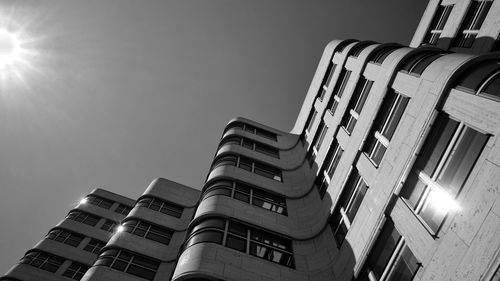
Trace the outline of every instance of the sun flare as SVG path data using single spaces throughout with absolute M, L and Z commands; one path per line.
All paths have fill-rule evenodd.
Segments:
M 38 51 L 39 39 L 32 36 L 31 27 L 34 26 L 32 22 L 28 21 L 23 17 L 14 9 L 0 9 L 0 97 L 13 94 L 15 90 L 30 88 L 29 82 L 39 71 L 38 65 L 40 61 L 40 52 Z
M 0 28 L 0 71 L 5 72 L 3 71 L 8 71 L 8 68 L 13 67 L 22 60 L 22 49 L 20 39 L 18 35 L 10 32 L 5 29 Z

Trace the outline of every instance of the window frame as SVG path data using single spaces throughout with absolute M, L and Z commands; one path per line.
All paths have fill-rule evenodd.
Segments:
M 281 169 L 272 166 L 252 159 L 252 158 L 234 154 L 225 154 L 218 157 L 212 162 L 211 171 L 218 167 L 227 165 L 234 166 L 241 169 L 279 182 L 283 182 L 283 174 Z
M 36 250 L 32 250 L 28 252 L 21 258 L 20 263 L 28 265 L 50 272 L 54 273 L 58 271 L 64 263 L 65 259 L 61 257 L 44 251 Z
M 352 168 L 350 173 L 340 195 L 335 207 L 330 225 L 334 234 L 334 238 L 339 248 L 342 245 L 349 230 L 356 217 L 356 215 L 363 202 L 365 197 L 369 190 L 369 188 L 367 184 L 359 173 L 356 168 Z M 352 210 L 354 213 L 349 214 Z M 353 216 L 349 219 L 349 215 Z M 346 231 L 343 233 L 339 232 L 341 231 Z M 344 235 L 341 238 L 340 235 Z
M 324 98 L 327 91 L 330 86 L 332 78 L 336 68 L 336 64 L 332 62 L 333 58 L 333 55 L 331 59 L 330 58 L 329 64 L 326 71 L 322 81 L 320 91 L 318 95 L 318 99 L 322 101 Z
M 115 209 L 114 212 L 120 214 L 127 216 L 129 214 L 133 207 L 128 206 L 120 203 Z
M 92 238 L 91 239 L 83 248 L 83 250 L 94 254 L 99 254 L 102 249 L 107 243 L 98 239 Z
M 76 210 L 71 210 L 66 217 L 66 219 L 74 220 L 74 221 L 94 227 L 98 224 L 101 219 L 102 218 L 98 216 L 78 209 L 74 209 Z
M 101 225 L 100 229 L 111 233 L 114 232 L 119 223 L 115 221 L 108 219 L 106 219 L 104 223 Z
M 147 208 L 176 218 L 181 218 L 185 207 L 150 195 L 146 195 L 141 197 L 137 201 L 136 206 Z M 158 210 L 156 210 L 156 206 L 158 206 Z
M 333 142 L 330 146 L 329 150 L 320 170 L 319 174 L 316 178 L 315 184 L 317 188 L 320 195 L 320 199 L 323 199 L 329 186 L 339 162 L 341 158 L 344 151 L 338 142 L 337 142 L 335 138 Z
M 49 231 L 45 237 L 47 239 L 51 240 L 71 246 L 76 248 L 77 247 L 81 244 L 85 237 L 83 234 L 82 234 L 67 230 L 63 228 L 54 228 Z M 78 243 L 74 244 L 75 243 L 67 243 L 73 241 L 77 241 L 78 239 Z
M 102 266 L 114 269 L 115 270 L 123 272 L 142 278 L 149 280 L 154 280 L 161 262 L 153 258 L 138 254 L 128 250 L 120 248 L 110 248 L 103 251 L 98 257 L 94 263 L 94 266 Z M 131 267 L 134 267 L 142 269 L 142 271 L 148 271 L 152 276 L 139 275 L 131 270 Z M 138 258 L 142 261 L 137 262 Z
M 399 232 L 391 220 L 387 220 L 381 229 L 380 233 L 372 246 L 367 260 L 364 265 L 361 274 L 358 276 L 358 280 L 363 281 L 399 281 L 392 279 L 398 264 L 402 260 L 405 250 L 409 251 L 413 260 L 416 261 L 410 278 L 412 281 L 421 268 L 421 264 L 408 246 L 404 237 Z M 390 251 L 390 255 L 386 256 L 387 260 L 380 273 L 376 273 L 373 267 L 376 265 L 370 264 L 374 258 L 379 261 L 384 259 L 383 254 L 388 252 L 386 238 L 394 237 L 394 233 L 399 237 Z M 379 278 L 376 277 L 380 274 Z
M 244 137 L 236 135 L 230 135 L 230 136 L 223 138 L 220 143 L 219 148 L 226 145 L 231 144 L 238 145 L 247 149 L 269 156 L 275 158 L 279 159 L 280 157 L 279 149 L 263 143 Z
M 338 81 L 340 80 L 341 82 L 336 84 L 331 98 L 327 107 L 329 111 L 332 116 L 334 115 L 342 97 L 352 73 L 352 71 L 345 68 L 343 68 L 341 73 L 340 73 Z
M 101 208 L 109 210 L 113 205 L 115 202 L 109 199 L 104 198 L 100 196 L 94 194 L 90 194 L 85 197 L 88 203 Z
M 270 192 L 263 189 L 252 186 L 247 184 L 232 180 L 219 180 L 211 183 L 202 193 L 201 201 L 209 197 L 218 195 L 227 196 L 233 198 L 239 201 L 244 202 L 263 209 L 286 216 L 287 216 L 287 209 L 286 200 L 284 196 L 278 195 Z M 242 192 L 236 189 L 237 186 L 243 186 L 249 189 L 248 193 L 249 197 L 248 201 L 236 198 L 235 195 Z M 260 200 L 270 205 L 268 209 L 255 203 L 255 199 Z M 216 192 L 221 189 L 229 190 L 229 193 L 225 192 Z M 210 194 L 211 191 L 214 194 Z
M 372 88 L 374 81 L 366 79 L 364 76 L 362 76 L 356 86 L 350 101 L 347 109 L 345 112 L 341 122 L 341 126 L 350 136 L 353 131 L 368 97 Z
M 447 126 L 453 122 L 457 123 L 451 130 L 451 137 L 445 137 L 444 142 L 440 144 L 445 146 L 440 155 L 433 155 L 440 150 L 421 151 L 410 171 L 410 173 L 407 177 L 399 195 L 402 200 L 417 217 L 428 231 L 434 236 L 438 233 L 451 210 L 446 210 L 442 216 L 439 222 L 432 221 L 432 216 L 429 223 L 422 214 L 431 202 L 429 197 L 432 193 L 436 193 L 440 194 L 444 191 L 452 200 L 456 200 L 461 193 L 463 187 L 469 179 L 469 175 L 475 167 L 477 160 L 481 155 L 488 140 L 489 136 L 469 126 L 463 122 L 454 119 L 440 112 L 434 123 L 432 128 L 424 143 L 426 147 L 430 141 L 437 148 L 442 137 L 446 135 L 446 131 L 441 126 Z M 461 185 L 451 187 L 442 185 L 438 181 L 441 176 L 448 171 L 449 164 L 457 157 L 456 153 L 463 152 L 466 154 L 475 148 L 468 145 L 465 151 L 459 150 L 462 141 L 464 136 L 472 131 L 474 133 L 481 134 L 484 139 L 472 161 L 470 168 Z M 432 159 L 437 159 L 435 166 L 432 170 L 429 175 L 423 170 L 427 167 L 418 167 L 422 157 L 424 158 L 429 157 L 428 162 Z M 415 204 L 411 202 L 410 197 L 417 196 Z M 423 187 L 417 184 L 423 183 Z M 412 179 L 417 181 L 413 184 Z M 436 223 L 434 226 L 430 223 Z M 422 189 L 421 193 L 418 189 Z M 462 155 L 457 156 L 462 158 Z
M 154 224 L 147 221 L 135 218 L 133 218 L 125 221 L 121 224 L 125 230 L 122 231 L 129 233 L 133 235 L 147 239 L 164 245 L 169 245 L 175 231 L 171 229 Z M 166 241 L 161 240 L 152 238 L 152 237 L 156 236 L 154 235 L 164 238 Z
M 430 24 L 427 32 L 422 43 L 430 45 L 436 45 L 447 22 L 453 8 L 454 4 L 444 5 L 440 4 Z
M 81 279 L 86 272 L 90 267 L 89 265 L 83 264 L 78 262 L 72 261 L 71 263 L 66 269 L 62 275 L 63 276 L 76 280 L 81 280 Z
M 492 5 L 493 0 L 472 0 L 465 14 L 461 24 L 453 41 L 453 46 L 460 48 L 471 48 L 473 45 L 479 33 Z
M 384 99 L 375 119 L 374 123 L 363 148 L 363 152 L 376 168 L 378 167 L 382 161 L 389 146 L 392 138 L 396 132 L 400 122 L 403 118 L 410 99 L 410 98 L 390 88 Z M 394 124 L 394 128 L 389 136 L 383 135 L 388 133 L 386 130 L 388 129 L 390 124 Z M 374 159 L 374 157 L 378 157 L 381 159 Z M 379 150 L 382 146 L 384 150 Z M 401 115 L 397 115 L 398 111 Z M 381 155 L 377 154 L 381 151 Z
M 193 226 L 189 232 L 185 244 L 187 248 L 199 243 L 215 243 L 234 250 L 262 259 L 291 268 L 295 268 L 292 240 L 282 236 L 250 225 L 236 220 L 217 217 L 210 217 L 199 221 Z M 203 240 L 193 239 L 205 232 L 216 232 L 222 238 L 218 241 L 208 240 Z M 206 222 L 211 220 L 218 221 L 220 225 L 215 225 L 199 226 Z M 280 260 L 276 261 L 274 254 L 279 253 Z M 254 245 L 256 251 L 260 249 L 267 249 L 263 252 L 254 252 Z M 259 233 L 263 237 L 267 239 L 257 239 Z M 281 257 L 286 257 L 284 263 L 281 262 Z M 270 249 L 273 252 L 266 252 Z
M 307 137 L 310 133 L 314 123 L 318 114 L 318 111 L 314 108 L 313 107 L 313 111 L 311 116 L 308 121 L 308 123 L 304 132 Z

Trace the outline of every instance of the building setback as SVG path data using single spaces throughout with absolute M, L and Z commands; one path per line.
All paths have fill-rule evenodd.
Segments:
M 13 267 L 0 280 L 34 281 L 63 280 L 108 281 L 165 280 L 184 281 L 223 280 L 372 281 L 467 280 L 500 281 L 500 56 L 498 40 L 500 32 L 500 1 L 431 0 L 409 46 L 353 40 L 333 40 L 326 47 L 292 132 L 283 132 L 243 118 L 237 118 L 229 122 L 225 129 L 203 188 L 199 191 L 165 179 L 155 179 L 137 201 L 100 189 L 94 190 Z

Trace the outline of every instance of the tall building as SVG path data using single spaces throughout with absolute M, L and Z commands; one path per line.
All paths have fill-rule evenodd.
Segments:
M 23 257 L 1 280 L 43 281 L 50 280 L 165 280 L 184 281 L 221 280 L 374 281 L 465 280 L 498 281 L 500 277 L 500 57 L 498 41 L 500 30 L 500 2 L 483 0 L 430 0 L 409 47 L 356 40 L 333 40 L 326 47 L 292 132 L 283 132 L 243 118 L 234 119 L 226 126 L 205 183 L 200 191 L 163 179 L 156 179 L 136 202 L 97 188 L 40 242 Z

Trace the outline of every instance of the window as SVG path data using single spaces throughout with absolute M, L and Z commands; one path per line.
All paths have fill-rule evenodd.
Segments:
M 138 236 L 147 238 L 147 239 L 155 241 L 163 244 L 168 245 L 170 241 L 173 234 L 173 230 L 151 224 L 147 222 L 139 220 L 129 220 L 123 223 L 124 231 Z
M 275 141 L 277 141 L 277 136 L 276 134 L 256 127 L 245 123 L 239 122 L 232 122 L 232 123 L 227 126 L 226 125 L 225 132 L 230 129 L 233 128 L 239 128 L 250 133 L 255 134 L 262 137 Z
M 357 280 L 362 281 L 412 281 L 420 266 L 419 262 L 415 257 L 410 249 L 406 244 L 404 238 L 399 233 L 392 222 L 393 221 L 387 221 L 382 229 L 378 238 L 377 239 Z
M 81 211 L 77 210 L 75 210 L 69 212 L 66 218 L 92 226 L 96 225 L 100 219 L 100 217 Z
M 332 98 L 330 98 L 329 105 L 327 106 L 330 110 L 333 116 L 333 114 L 334 114 L 342 96 L 348 81 L 351 74 L 351 71 L 344 69 L 343 69 L 339 77 L 338 81 L 342 81 L 339 83 L 337 83 L 335 88 L 334 89 Z
M 117 224 L 117 222 L 110 220 L 106 220 L 102 226 L 101 225 L 101 229 L 109 232 L 113 232 Z
M 321 85 L 322 85 L 321 90 L 320 88 L 319 99 L 322 100 L 323 100 L 324 97 L 332 79 L 336 66 L 332 61 L 330 61 Z
M 137 206 L 149 208 L 149 209 L 163 213 L 174 217 L 179 218 L 182 216 L 183 208 L 182 206 L 156 198 L 148 196 L 142 198 L 138 201 Z
M 354 92 L 352 96 L 347 109 L 341 122 L 341 126 L 343 126 L 348 134 L 350 135 L 352 132 L 358 119 L 362 109 L 370 91 L 374 81 L 366 80 L 363 76 L 357 85 Z
M 294 268 L 294 261 L 291 240 L 232 220 L 228 220 L 220 218 L 208 218 L 201 221 L 194 226 L 191 231 L 188 239 L 186 243 L 186 248 L 198 243 L 215 243 L 220 244 L 232 249 L 239 251 L 276 263 L 289 267 Z
M 257 162 L 249 158 L 243 156 L 229 155 L 224 155 L 217 158 L 212 165 L 211 170 L 212 170 L 220 166 L 228 165 L 235 166 L 248 171 L 262 176 L 268 178 L 278 181 L 282 181 L 282 172 L 278 169 L 265 164 L 260 162 Z
M 409 98 L 402 96 L 391 89 L 386 96 L 378 113 L 373 126 L 372 127 L 372 131 L 369 135 L 367 141 L 363 150 L 375 165 L 379 165 L 386 151 L 390 141 L 403 114 L 409 100 Z
M 286 201 L 284 197 L 268 192 L 258 188 L 255 188 L 239 182 L 228 180 L 218 180 L 207 187 L 203 193 L 202 201 L 203 200 L 211 196 L 220 195 L 231 197 L 236 199 L 270 211 L 285 215 L 287 215 Z
M 465 71 L 463 75 L 458 82 L 458 88 L 465 88 L 465 90 L 472 93 L 499 101 L 500 99 L 500 63 L 497 61 L 486 61 L 473 66 Z
M 106 209 L 110 209 L 114 202 L 110 200 L 94 195 L 88 195 L 86 198 L 88 203 Z
M 63 276 L 71 278 L 71 279 L 80 280 L 88 269 L 91 267 L 87 265 L 86 265 L 76 262 L 73 261 L 67 269 L 63 274 Z
M 275 148 L 249 139 L 244 137 L 232 136 L 231 137 L 225 138 L 221 141 L 220 147 L 227 144 L 233 144 L 242 146 L 246 148 L 275 158 L 279 158 L 279 150 Z
M 160 264 L 160 262 L 150 258 L 139 255 L 129 251 L 123 249 L 113 248 L 104 251 L 98 258 L 94 264 L 94 266 L 104 266 L 108 267 L 140 277 L 149 280 L 153 280 L 157 270 Z
M 400 47 L 398 46 L 387 46 L 383 47 L 374 51 L 370 56 L 370 57 L 369 61 L 376 64 L 382 64 L 385 59 L 394 51 Z
M 368 187 L 355 168 L 353 169 L 342 191 L 336 206 L 332 214 L 331 227 L 338 245 L 342 244 L 349 229 L 364 198 L 368 189 Z
M 361 42 L 357 44 L 354 47 L 349 50 L 350 56 L 354 57 L 358 57 L 365 48 L 373 44 L 371 43 L 373 42 Z
M 443 55 L 442 53 L 430 52 L 419 52 L 409 57 L 408 59 L 402 67 L 402 71 L 404 71 L 414 75 L 420 76 L 427 67 L 435 60 Z
M 80 244 L 84 237 L 83 235 L 68 231 L 60 228 L 58 228 L 50 230 L 46 237 L 48 239 L 54 240 L 71 246 L 76 247 Z
M 429 29 L 423 43 L 431 45 L 436 45 L 437 42 L 447 21 L 453 7 L 453 5 L 449 5 L 445 6 L 440 5 L 437 10 L 430 25 Z
M 331 146 L 323 164 L 319 174 L 316 179 L 316 186 L 318 189 L 321 200 L 324 196 L 325 195 L 333 175 L 343 153 L 343 149 L 340 146 L 336 140 L 334 142 Z
M 115 209 L 115 212 L 123 215 L 128 215 L 128 214 L 131 210 L 132 208 L 128 206 L 121 204 Z
M 458 47 L 467 48 L 472 47 L 474 41 L 477 36 L 482 25 L 488 13 L 493 1 L 491 0 L 476 0 L 472 1 L 459 29 L 456 37 L 453 42 L 454 46 Z
M 479 156 L 487 140 L 488 136 L 468 127 L 464 124 L 449 118 L 442 113 L 436 121 L 406 181 L 400 194 L 411 208 L 423 219 L 428 227 L 436 234 L 448 212 L 454 210 L 457 206 L 455 200 L 473 168 L 476 160 Z
M 83 250 L 96 254 L 98 254 L 101 250 L 106 244 L 107 243 L 93 238 L 89 241 L 89 242 L 83 249 Z
M 328 130 L 328 128 L 325 124 L 324 121 L 322 121 L 317 132 L 315 137 L 312 143 L 313 154 L 316 155 L 317 155 L 324 139 L 326 134 Z
M 313 125 L 316 119 L 318 112 L 314 109 L 311 116 L 309 116 L 307 123 L 308 124 L 306 129 L 305 132 L 307 136 L 311 131 Z
M 64 259 L 60 257 L 51 254 L 36 250 L 34 250 L 27 253 L 20 261 L 20 263 L 30 265 L 37 268 L 48 271 L 53 273 L 57 271 L 64 261 Z

